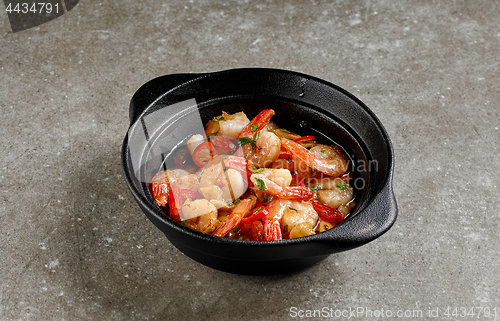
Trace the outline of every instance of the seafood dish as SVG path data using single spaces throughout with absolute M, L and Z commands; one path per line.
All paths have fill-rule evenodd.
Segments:
M 229 114 L 224 112 L 205 123 L 204 133 L 192 135 L 184 146 L 175 152 L 173 157 L 175 166 L 158 172 L 151 180 L 150 189 L 152 197 L 163 213 L 180 224 L 203 233 L 239 240 L 264 241 L 275 241 L 308 236 L 327 231 L 343 222 L 355 207 L 354 190 L 350 183 L 352 176 L 349 159 L 339 146 L 317 141 L 314 135 L 302 136 L 288 129 L 282 128 L 271 120 L 276 111 L 266 108 L 250 120 L 244 112 Z

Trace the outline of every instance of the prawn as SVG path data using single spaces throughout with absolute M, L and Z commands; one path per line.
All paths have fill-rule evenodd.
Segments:
M 317 145 L 309 150 L 297 143 L 291 140 L 285 138 L 281 138 L 281 145 L 284 149 L 292 154 L 292 158 L 294 158 L 314 169 L 327 175 L 336 177 L 348 172 L 348 160 L 338 147 L 337 148 L 325 145 Z
M 352 201 L 354 195 L 352 186 L 347 183 L 339 177 L 334 178 L 332 177 L 326 177 L 318 179 L 311 178 L 309 183 L 322 188 L 317 191 L 317 199 L 321 202 L 330 206 L 334 208 L 338 208 L 343 205 L 345 205 Z
M 206 199 L 197 199 L 191 202 L 188 202 L 182 206 L 182 218 L 181 222 L 186 226 L 192 229 L 205 233 L 209 234 L 213 232 L 216 228 L 218 221 L 217 208 L 211 203 Z
M 246 190 L 246 185 L 242 175 L 238 170 L 229 168 L 225 171 L 223 162 L 219 162 L 214 165 L 203 169 L 199 176 L 199 185 L 201 193 L 207 198 L 213 201 L 218 207 L 222 207 L 226 205 L 226 202 L 231 202 L 242 195 Z
M 196 175 L 190 173 L 182 169 L 173 169 L 159 172 L 153 177 L 152 182 L 151 188 L 153 197 L 158 206 L 163 207 L 167 205 L 170 194 L 171 189 L 170 185 L 175 181 L 179 182 L 177 185 L 179 189 L 188 189 L 196 191 L 197 189 L 197 183 Z
M 263 130 L 268 124 L 271 118 L 275 114 L 274 110 L 267 109 L 262 111 L 244 127 L 238 136 L 238 139 L 242 145 L 242 149 L 246 159 L 250 160 L 256 167 L 269 167 L 279 156 L 281 152 L 281 143 L 279 138 L 277 135 L 270 131 Z
M 264 222 L 269 221 L 272 228 L 268 232 L 276 233 L 276 228 L 278 228 L 285 233 L 289 233 L 290 238 L 292 238 L 314 234 L 313 227 L 317 224 L 319 216 L 311 202 L 299 201 L 294 200 L 274 199 L 267 206 L 269 213 L 264 220 Z M 273 238 L 274 234 L 265 234 L 268 238 Z
M 207 137 L 212 136 L 215 134 L 225 136 L 231 138 L 237 138 L 240 133 L 250 121 L 244 112 L 240 112 L 230 115 L 225 112 L 224 111 L 222 115 L 211 120 L 207 124 L 205 130 Z
M 285 169 L 266 169 L 261 172 L 255 173 L 250 176 L 250 181 L 254 184 L 254 188 L 260 191 L 264 191 L 264 192 L 281 199 L 296 200 L 311 200 L 314 196 L 314 192 L 310 189 L 304 186 L 290 186 L 292 180 L 292 176 L 289 170 Z

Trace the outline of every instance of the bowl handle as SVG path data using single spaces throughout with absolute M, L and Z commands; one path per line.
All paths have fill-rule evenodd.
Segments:
M 381 191 L 376 195 L 368 206 L 355 216 L 330 231 L 333 233 L 324 233 L 325 237 L 323 245 L 338 252 L 355 248 L 374 240 L 389 230 L 396 220 L 398 211 L 395 197 L 392 186 L 392 177 L 389 177 Z
M 173 89 L 183 84 L 200 76 L 200 74 L 169 74 L 171 75 L 160 76 L 149 81 L 139 88 L 132 97 L 129 109 L 129 116 L 130 124 L 135 123 L 141 114 L 154 102 L 162 96 Z

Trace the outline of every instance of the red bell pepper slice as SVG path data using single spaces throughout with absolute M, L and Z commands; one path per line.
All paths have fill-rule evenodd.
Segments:
M 339 210 L 328 205 L 320 202 L 316 200 L 315 199 L 312 203 L 314 210 L 317 212 L 319 217 L 323 220 L 327 222 L 332 222 L 340 224 L 344 221 L 344 215 Z
M 253 215 L 250 216 L 245 218 L 241 221 L 243 224 L 247 224 L 252 223 L 266 216 L 269 212 L 266 207 L 265 207 L 262 206 L 255 209 Z
M 311 135 L 307 135 L 309 136 L 303 136 L 292 140 L 295 142 L 298 142 L 308 140 L 315 140 L 315 136 Z

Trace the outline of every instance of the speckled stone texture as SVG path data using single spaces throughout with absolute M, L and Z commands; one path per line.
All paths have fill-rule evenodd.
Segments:
M 490 318 L 483 314 L 478 319 L 489 320 L 500 319 L 499 215 L 500 67 L 500 4 L 496 1 L 407 1 L 236 1 L 125 1 L 82 1 L 67 14 L 41 26 L 13 34 L 5 11 L 0 12 L 0 149 L 0 260 L 0 320 L 260 320 L 337 319 L 336 314 L 357 311 L 350 320 L 384 320 L 413 312 L 412 320 L 427 320 L 437 312 L 440 320 L 477 320 L 480 308 L 489 308 Z M 212 270 L 182 255 L 143 215 L 128 190 L 120 169 L 120 147 L 128 127 L 128 105 L 134 92 L 145 82 L 160 75 L 181 72 L 206 72 L 239 67 L 268 67 L 299 71 L 330 81 L 356 95 L 375 112 L 387 129 L 395 149 L 396 163 L 394 185 L 400 216 L 391 230 L 376 241 L 354 250 L 334 255 L 305 271 L 296 274 L 261 277 L 241 276 Z M 476 316 L 444 316 L 447 307 L 472 310 Z

